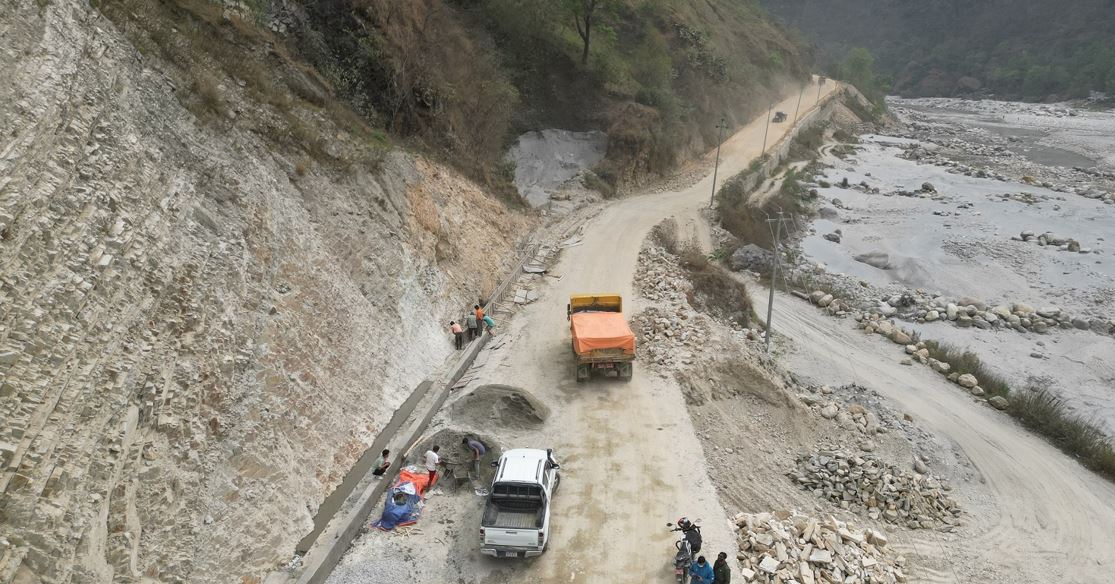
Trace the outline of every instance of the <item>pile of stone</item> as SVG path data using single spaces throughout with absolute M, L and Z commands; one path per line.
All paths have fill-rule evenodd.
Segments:
M 676 257 L 660 246 L 647 245 L 641 250 L 634 280 L 634 284 L 644 298 L 658 302 L 664 302 L 676 305 L 680 305 L 686 303 L 686 293 L 693 288 L 687 279 L 685 271 L 679 264 Z
M 830 293 L 820 290 L 815 290 L 806 297 L 812 304 L 824 309 L 830 314 L 836 316 L 845 316 L 851 308 L 847 305 L 839 298 Z
M 893 555 L 887 546 L 887 537 L 883 532 L 872 529 L 860 530 L 830 516 L 822 520 L 780 510 L 774 513 L 740 514 L 734 518 L 739 531 L 739 548 L 740 574 L 743 582 L 816 584 L 854 582 L 891 584 L 906 582 L 905 557 Z
M 822 449 L 796 459 L 797 467 L 786 475 L 802 488 L 828 500 L 842 508 L 864 513 L 873 520 L 880 520 L 914 529 L 950 528 L 959 525 L 960 508 L 947 494 L 952 490 L 948 482 L 928 474 L 928 470 L 919 459 L 912 470 L 905 470 L 882 462 L 875 456 L 854 454 L 838 449 Z
M 1039 234 L 1031 230 L 1021 231 L 1020 235 L 1011 238 L 1016 241 L 1034 242 L 1043 247 L 1054 247 L 1062 251 L 1086 254 L 1094 252 L 1091 248 L 1083 248 L 1077 240 L 1067 237 L 1059 236 L 1050 232 L 1046 232 Z
M 970 298 L 950 299 L 943 296 L 932 296 L 919 289 L 900 294 L 893 294 L 877 303 L 863 318 L 873 320 L 893 316 L 898 316 L 921 323 L 951 320 L 956 326 L 986 329 L 1013 329 L 1020 332 L 1030 332 L 1045 333 L 1057 328 L 1087 330 L 1102 334 L 1115 333 L 1115 321 L 1098 317 L 1088 318 L 1070 315 L 1067 311 L 1055 306 L 1037 308 L 1020 302 L 989 307 L 985 302 Z

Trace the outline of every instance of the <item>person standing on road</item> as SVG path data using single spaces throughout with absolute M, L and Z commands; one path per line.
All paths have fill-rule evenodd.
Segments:
M 478 305 L 474 305 L 474 313 L 477 319 L 478 323 L 482 322 L 485 315 L 485 311 L 480 307 L 482 306 Z
M 426 492 L 430 491 L 433 487 L 437 479 L 437 468 L 441 461 L 439 454 L 440 446 L 435 445 L 425 453 L 425 465 L 429 475 L 429 484 L 427 485 Z
M 699 556 L 696 563 L 690 565 L 690 575 L 691 577 L 690 584 L 714 584 L 715 578 L 713 569 L 704 556 Z
M 475 313 L 469 313 L 466 319 L 466 326 L 468 333 L 468 341 L 470 342 L 479 336 L 478 328 L 479 324 Z
M 720 552 L 718 555 L 713 568 L 715 584 L 730 584 L 731 576 L 730 568 L 726 559 L 728 555 L 724 552 Z
M 459 324 L 454 321 L 451 321 L 450 324 L 451 331 L 454 335 L 455 343 L 455 347 L 457 351 L 463 349 L 464 339 L 464 334 L 462 328 Z

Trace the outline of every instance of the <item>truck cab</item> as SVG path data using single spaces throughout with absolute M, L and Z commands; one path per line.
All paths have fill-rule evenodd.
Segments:
M 548 540 L 550 524 L 550 505 L 552 496 L 560 481 L 559 471 L 546 450 L 538 449 L 512 449 L 504 453 L 496 465 L 497 469 L 486 502 L 480 529 L 481 553 L 494 557 L 532 557 L 540 555 L 544 550 Z

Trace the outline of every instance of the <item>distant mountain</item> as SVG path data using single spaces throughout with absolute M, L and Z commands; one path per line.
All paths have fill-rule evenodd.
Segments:
M 818 45 L 820 62 L 833 66 L 853 47 L 865 47 L 874 54 L 880 72 L 891 76 L 893 92 L 908 96 L 946 96 L 968 94 L 992 94 L 1002 97 L 1032 100 L 1051 100 L 1085 96 L 1095 90 L 1115 95 L 1115 0 L 1073 0 L 1069 3 L 1045 0 L 762 0 L 765 7 L 774 15 L 802 31 Z

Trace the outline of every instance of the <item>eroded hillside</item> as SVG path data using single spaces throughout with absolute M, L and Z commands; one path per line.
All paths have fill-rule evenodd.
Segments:
M 374 157 L 360 132 L 337 124 L 327 108 L 308 107 L 284 89 L 286 109 L 262 101 L 250 82 L 205 69 L 196 87 L 156 51 L 139 52 L 103 14 L 77 1 L 8 3 L 0 17 L 0 392 L 0 546 L 0 582 L 234 581 L 260 574 L 286 558 L 311 526 L 312 513 L 416 383 L 451 351 L 442 325 L 489 288 L 532 220 L 507 208 L 450 168 L 382 146 Z M 314 133 L 294 136 L 287 115 Z

